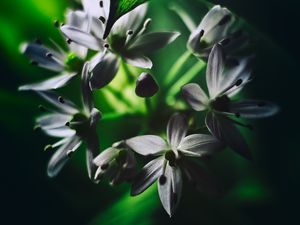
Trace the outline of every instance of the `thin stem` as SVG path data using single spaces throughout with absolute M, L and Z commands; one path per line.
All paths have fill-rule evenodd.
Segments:
M 128 66 L 124 60 L 122 60 L 122 66 L 128 81 L 131 85 L 132 82 L 133 84 L 135 80 L 135 78 L 132 74 L 129 68 L 128 67 Z

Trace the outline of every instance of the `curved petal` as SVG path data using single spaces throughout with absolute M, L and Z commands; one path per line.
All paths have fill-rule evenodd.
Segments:
M 209 112 L 206 117 L 206 125 L 209 130 L 214 136 L 240 155 L 250 160 L 252 159 L 251 153 L 246 142 L 243 137 L 239 131 L 231 121 L 225 117 L 220 115 L 217 115 L 211 112 Z
M 165 157 L 160 157 L 151 161 L 147 164 L 144 167 L 141 171 L 136 177 L 133 183 L 132 182 L 131 195 L 134 196 L 138 195 L 143 192 L 157 180 L 162 173 L 164 158 Z
M 93 181 L 95 181 L 95 175 L 97 170 L 97 166 L 94 164 L 94 160 L 97 156 L 99 153 L 100 148 L 99 143 L 98 134 L 97 136 L 96 128 L 90 128 L 90 132 L 89 133 L 86 137 L 86 143 L 87 147 L 86 152 L 86 161 L 89 178 Z
M 144 136 L 139 136 L 126 140 L 126 145 L 130 148 L 137 153 L 145 156 L 150 155 L 155 155 L 160 154 L 166 150 L 168 149 L 168 147 L 165 141 L 161 137 L 153 135 L 142 135 Z
M 188 130 L 188 122 L 187 118 L 183 115 L 178 113 L 175 113 L 170 119 L 167 126 L 167 135 L 169 144 L 172 146 L 172 150 L 176 150 L 178 146 L 186 135 L 186 134 Z
M 77 75 L 77 73 L 72 73 L 68 74 L 64 74 L 56 76 L 44 81 L 36 83 L 20 86 L 18 90 L 23 91 L 30 90 L 41 91 L 45 91 L 53 89 L 57 89 L 63 87 L 69 83 L 71 79 Z
M 53 129 L 62 127 L 73 118 L 72 117 L 71 115 L 60 114 L 58 113 L 55 113 L 47 115 L 37 118 L 36 123 L 43 129 Z
M 139 36 L 136 39 L 130 47 L 129 45 L 128 52 L 129 52 L 133 54 L 138 53 L 138 54 L 142 53 L 143 54 L 155 51 L 166 46 L 174 41 L 181 34 L 178 32 L 157 32 L 153 33 L 150 33 Z
M 80 139 L 76 136 L 72 136 L 74 137 L 70 137 L 68 141 L 57 150 L 51 158 L 48 164 L 47 173 L 49 177 L 55 177 L 61 170 L 67 162 L 69 159 L 68 152 L 71 151 L 73 152 L 77 150 L 79 147 L 81 143 Z
M 38 66 L 51 70 L 55 71 L 60 72 L 64 70 L 64 66 L 63 62 L 61 62 L 53 57 L 54 56 L 60 53 L 56 53 L 54 50 L 44 47 L 43 45 L 32 43 L 26 43 L 21 45 L 21 52 L 31 59 L 33 62 L 37 63 Z
M 214 137 L 210 135 L 202 134 L 194 134 L 188 136 L 184 138 L 178 147 L 178 150 L 182 152 L 184 155 L 189 156 L 196 157 L 200 157 L 204 155 L 210 155 L 220 150 L 223 146 L 223 144 Z
M 272 103 L 267 101 L 251 100 L 240 100 L 242 101 L 238 101 L 230 103 L 229 108 L 230 112 L 231 112 L 245 118 L 263 118 L 275 115 L 279 110 L 278 106 Z
M 92 50 L 101 51 L 105 50 L 104 49 L 105 42 L 101 39 L 94 36 L 86 32 L 75 27 L 69 26 L 70 25 L 65 25 L 61 27 L 61 30 L 65 36 L 69 38 L 72 41 L 78 44 L 88 48 Z
M 108 163 L 110 161 L 117 156 L 120 150 L 116 148 L 112 147 L 110 147 L 106 149 L 102 152 L 94 159 L 94 163 L 99 167 L 103 165 Z
M 140 55 L 125 55 L 124 58 L 125 62 L 133 66 L 141 68 L 150 69 L 151 69 L 153 65 L 151 60 L 147 57 Z
M 120 61 L 119 60 L 117 56 L 111 53 L 107 53 L 103 58 L 94 68 L 92 72 L 92 75 L 90 81 L 90 85 L 93 90 L 102 88 L 103 87 L 107 85 L 113 80 L 116 75 L 119 68 Z
M 212 99 L 216 97 L 222 90 L 218 90 L 219 83 L 222 77 L 222 73 L 224 72 L 224 68 L 225 64 L 224 63 L 224 59 L 222 47 L 218 44 L 216 44 L 213 48 L 209 56 L 209 57 L 207 65 L 206 78 L 207 86 L 209 91 L 210 99 Z
M 83 105 L 84 109 L 87 114 L 91 114 L 90 113 L 94 106 L 92 96 L 92 91 L 89 84 L 90 79 L 90 75 L 89 70 L 90 66 L 89 62 L 86 62 L 83 67 L 82 72 L 81 84 L 82 98 Z
M 69 128 L 70 127 L 64 126 L 62 127 L 50 129 L 43 129 L 43 132 L 49 136 L 61 138 L 69 137 L 75 135 L 76 133 L 76 131 Z
M 179 203 L 181 197 L 182 189 L 182 177 L 181 170 L 177 167 L 172 167 L 168 165 L 167 164 L 164 175 L 166 181 L 162 182 L 161 183 L 161 179 L 159 180 L 158 187 L 159 196 L 162 204 L 164 208 L 171 218 Z
M 188 84 L 182 87 L 182 94 L 184 98 L 187 102 L 194 110 L 198 111 L 202 111 L 206 109 L 207 109 L 207 105 L 209 102 L 209 100 L 207 96 L 203 90 L 198 84 L 192 83 L 190 84 Z
M 95 18 L 100 18 L 98 17 L 102 16 L 106 18 L 108 18 L 107 17 L 109 13 L 110 1 L 106 0 L 100 0 L 102 1 L 94 0 L 81 0 L 84 10 L 87 13 L 91 16 Z M 101 4 L 99 3 L 102 2 Z

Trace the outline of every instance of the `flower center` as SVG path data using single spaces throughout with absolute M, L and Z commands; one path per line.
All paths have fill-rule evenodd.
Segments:
M 74 53 L 70 53 L 67 57 L 65 61 L 65 63 L 68 67 L 70 71 L 81 71 L 81 70 L 83 66 L 83 62 L 84 63 L 82 59 L 81 59 Z
M 78 113 L 74 115 L 71 121 L 66 124 L 68 126 L 72 129 L 75 130 L 77 135 L 83 138 L 87 136 L 89 134 L 90 126 L 90 122 L 89 118 L 85 115 L 81 113 Z
M 165 153 L 165 159 L 169 161 L 169 165 L 173 167 L 174 165 L 175 167 L 176 159 L 177 161 L 175 153 L 171 150 Z
M 110 49 L 117 54 L 121 54 L 125 52 L 126 48 L 125 49 L 126 43 L 126 36 L 115 35 L 111 35 L 109 38 L 109 41 Z
M 210 102 L 210 107 L 215 110 L 218 111 L 223 111 L 221 112 L 228 111 L 229 111 L 229 106 L 230 100 L 228 96 L 227 95 L 223 95 L 219 97 L 218 97 L 214 100 Z

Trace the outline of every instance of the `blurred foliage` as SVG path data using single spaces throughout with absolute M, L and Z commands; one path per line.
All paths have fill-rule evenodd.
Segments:
M 71 0 L 55 0 L 47 1 L 29 0 L 5 1 L 0 3 L 0 15 L 1 77 L 0 100 L 1 106 L 0 115 L 2 148 L 5 152 L 4 159 L 9 159 L 3 163 L 9 188 L 4 190 L 9 193 L 7 206 L 9 219 L 32 224 L 89 224 L 93 225 L 124 224 L 182 224 L 188 222 L 192 224 L 267 224 L 281 222 L 281 216 L 289 214 L 288 210 L 281 207 L 289 203 L 287 198 L 291 197 L 298 184 L 297 173 L 299 169 L 298 157 L 287 150 L 295 148 L 297 137 L 299 131 L 290 130 L 286 125 L 295 122 L 292 118 L 297 118 L 296 110 L 290 112 L 289 117 L 279 116 L 264 123 L 255 123 L 255 134 L 245 131 L 248 140 L 255 156 L 255 163 L 248 162 L 228 150 L 209 161 L 208 166 L 219 178 L 224 187 L 225 193 L 222 198 L 213 199 L 198 193 L 188 185 L 184 186 L 183 198 L 177 214 L 170 220 L 160 206 L 155 184 L 141 196 L 133 198 L 128 195 L 128 185 L 112 188 L 105 184 L 94 185 L 89 182 L 84 171 L 84 154 L 80 151 L 57 179 L 51 181 L 46 177 L 45 168 L 51 152 L 45 154 L 41 149 L 50 141 L 43 135 L 32 131 L 34 116 L 39 113 L 37 107 L 41 101 L 34 94 L 17 92 L 17 86 L 30 81 L 39 80 L 52 73 L 31 66 L 26 58 L 20 54 L 19 47 L 22 42 L 38 37 L 48 43 L 50 38 L 62 44 L 64 43 L 59 32 L 52 24 L 55 19 L 63 21 L 65 9 L 74 5 Z M 116 78 L 107 89 L 95 92 L 96 105 L 104 112 L 104 117 L 99 126 L 102 150 L 116 141 L 136 135 L 146 129 L 158 132 L 165 132 L 157 129 L 154 124 L 166 125 L 169 112 L 163 110 L 165 102 L 161 103 L 159 98 L 167 93 L 161 93 L 150 101 L 157 108 L 152 117 L 147 117 L 145 101 L 134 95 L 134 79 L 141 71 L 135 68 L 128 68 L 123 65 Z M 189 35 L 188 30 L 174 12 L 169 9 L 170 0 L 150 0 L 149 15 L 153 20 L 151 30 L 179 30 L 182 34 L 176 43 L 152 55 L 154 63 L 153 73 L 162 88 L 167 87 L 174 96 L 167 100 L 169 106 L 183 107 L 181 102 L 175 102 L 179 97 L 176 91 L 179 86 L 177 82 L 172 82 L 172 77 L 184 82 L 191 80 L 203 83 L 205 68 L 203 64 L 195 64 L 195 59 L 186 52 L 186 41 Z M 261 97 L 276 101 L 284 108 L 289 108 L 287 104 L 297 102 L 291 90 L 297 90 L 295 76 L 286 81 L 281 77 L 295 74 L 297 61 L 278 45 L 272 36 L 265 34 L 255 27 L 260 25 L 260 20 L 267 19 L 260 13 L 257 19 L 247 20 L 246 28 L 254 39 L 255 45 L 253 49 L 257 55 L 256 80 L 249 86 L 247 96 Z M 207 10 L 207 3 L 202 0 L 177 0 L 180 4 L 188 10 L 197 23 Z M 76 100 L 77 93 L 75 87 L 64 89 L 65 94 Z M 236 10 L 244 7 L 235 1 L 222 1 Z M 287 188 L 289 177 L 293 177 L 293 188 Z M 247 9 L 235 12 L 241 16 L 247 13 Z M 289 130 L 285 137 L 279 134 L 284 130 Z M 17 211 L 23 220 L 13 217 Z M 176 66 L 181 62 L 183 66 L 180 71 Z M 244 1 L 250 4 L 254 1 Z

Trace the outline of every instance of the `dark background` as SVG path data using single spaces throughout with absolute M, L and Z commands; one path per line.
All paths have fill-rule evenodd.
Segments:
M 175 216 L 171 219 L 159 208 L 154 212 L 146 217 L 140 216 L 138 221 L 134 220 L 133 224 L 147 224 L 148 217 L 156 224 L 182 224 L 186 222 L 193 224 L 279 224 L 291 223 L 298 220 L 299 183 L 300 157 L 298 142 L 299 134 L 299 72 L 299 40 L 300 4 L 297 0 L 274 1 L 266 0 L 229 0 L 225 1 L 211 1 L 226 6 L 243 18 L 257 30 L 252 35 L 256 37 L 258 41 L 255 51 L 257 55 L 256 76 L 255 80 L 248 88 L 254 97 L 268 99 L 278 103 L 281 108 L 281 113 L 273 118 L 259 122 L 257 148 L 254 149 L 255 160 L 253 163 L 243 162 L 241 166 L 225 164 L 229 168 L 221 167 L 215 170 L 224 176 L 238 177 L 232 180 L 240 179 L 250 183 L 258 177 L 264 188 L 260 190 L 245 190 L 240 199 L 234 191 L 229 191 L 223 199 L 211 199 L 193 191 L 191 195 L 184 195 L 180 208 Z M 49 140 L 41 134 L 32 132 L 33 116 L 38 113 L 37 107 L 39 100 L 32 95 L 17 93 L 17 86 L 31 79 L 21 79 L 31 72 L 24 64 L 21 58 L 13 58 L 8 50 L 3 50 L 0 55 L 1 85 L 0 111 L 1 121 L 0 137 L 2 154 L 1 161 L 1 172 L 2 176 L 1 187 L 1 216 L 2 224 L 87 224 L 96 217 L 99 212 L 105 212 L 112 221 L 105 221 L 109 224 L 122 224 L 122 221 L 113 221 L 114 215 L 107 210 L 127 189 L 126 185 L 112 190 L 105 184 L 98 186 L 91 184 L 79 168 L 73 165 L 68 165 L 61 175 L 54 180 L 48 179 L 45 173 L 46 163 L 52 153 L 44 153 L 41 149 Z M 48 29 L 41 27 L 32 27 L 29 18 L 19 16 L 21 10 L 25 16 L 27 8 L 19 8 L 21 0 L 10 3 L 6 1 L 0 3 L 1 19 L 22 21 L 24 25 L 21 31 L 27 31 L 27 38 L 32 38 L 38 34 L 47 35 Z M 198 4 L 196 0 L 189 0 L 189 4 Z M 78 155 L 76 160 L 80 161 L 83 155 Z M 8 44 L 1 42 L 1 49 Z M 4 28 L 1 35 L 6 35 Z M 126 206 L 121 210 L 128 210 Z M 231 180 L 225 179 L 227 183 Z

